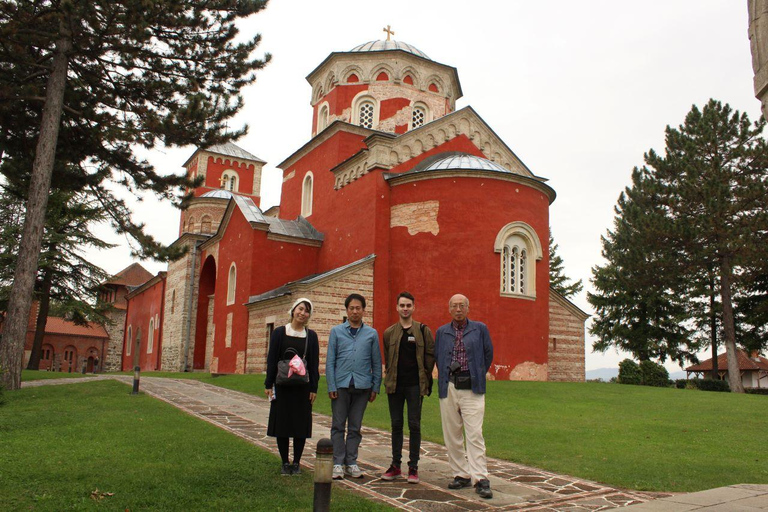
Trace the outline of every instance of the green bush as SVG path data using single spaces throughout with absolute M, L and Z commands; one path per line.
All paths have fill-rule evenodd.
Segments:
M 640 385 L 642 382 L 642 374 L 640 368 L 637 363 L 636 363 L 630 359 L 625 359 L 619 363 L 619 371 L 618 382 L 622 384 L 629 384 Z
M 662 387 L 667 387 L 670 385 L 669 372 L 661 365 L 649 360 L 645 360 L 640 363 L 639 367 L 642 377 L 642 384 L 647 386 Z
M 674 383 L 678 389 L 695 389 L 705 391 L 728 392 L 731 390 L 727 381 L 721 380 L 703 379 L 695 378 L 693 379 L 679 379 Z
M 747 394 L 768 395 L 768 388 L 748 388 L 744 390 Z

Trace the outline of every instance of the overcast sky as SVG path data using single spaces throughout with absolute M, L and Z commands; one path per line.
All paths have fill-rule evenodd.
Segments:
M 643 163 L 643 154 L 651 148 L 663 151 L 665 125 L 679 126 L 693 104 L 701 106 L 710 98 L 721 100 L 757 120 L 760 106 L 753 93 L 746 0 L 595 0 L 503 1 L 390 0 L 385 2 L 286 0 L 272 0 L 266 10 L 241 24 L 244 34 L 262 33 L 260 51 L 273 53 L 273 60 L 258 76 L 257 83 L 244 91 L 245 107 L 232 126 L 247 123 L 251 131 L 236 144 L 267 161 L 262 186 L 262 209 L 279 203 L 281 172 L 275 166 L 311 138 L 310 88 L 305 78 L 331 51 L 345 51 L 367 41 L 387 38 L 382 28 L 391 24 L 395 39 L 413 45 L 438 62 L 457 67 L 464 95 L 457 103 L 457 110 L 470 104 L 536 175 L 546 177 L 559 196 L 551 207 L 551 227 L 568 275 L 589 285 L 592 266 L 602 263 L 600 238 L 613 223 L 613 208 L 620 192 L 630 183 L 631 169 Z M 134 208 L 136 219 L 147 223 L 149 232 L 167 244 L 177 239 L 179 211 L 148 196 Z M 146 156 L 161 172 L 177 173 L 195 148 L 155 150 Z M 104 237 L 122 244 L 119 248 L 92 255 L 95 262 L 114 273 L 131 263 L 125 241 L 103 230 Z M 593 354 L 587 341 L 587 370 L 615 366 L 626 356 L 618 353 Z M 584 292 L 573 301 L 584 310 L 592 313 Z M 166 269 L 164 264 L 142 262 L 152 272 Z

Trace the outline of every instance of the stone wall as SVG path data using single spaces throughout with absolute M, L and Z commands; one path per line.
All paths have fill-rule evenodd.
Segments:
M 125 325 L 126 310 L 122 309 L 115 309 L 106 315 L 110 322 L 103 325 L 109 336 L 106 349 L 105 360 L 103 363 L 102 370 L 108 372 L 122 370 L 122 355 L 125 332 L 124 333 Z
M 550 289 L 549 316 L 549 352 L 548 381 L 585 381 L 585 321 L 588 316 L 574 305 L 554 291 Z
M 312 301 L 314 308 L 309 327 L 317 332 L 320 345 L 320 373 L 324 374 L 328 338 L 332 327 L 341 323 L 346 315 L 344 300 L 350 293 L 359 293 L 365 297 L 367 304 L 364 322 L 371 324 L 374 309 L 373 298 L 373 259 L 337 273 L 330 272 L 326 277 L 321 276 L 307 283 L 301 283 L 291 290 L 291 295 L 279 297 L 254 304 L 248 306 L 249 318 L 246 372 L 251 373 L 266 371 L 266 360 L 268 349 L 268 325 L 272 323 L 276 327 L 287 324 L 289 320 L 288 310 L 295 300 L 301 297 L 307 297 Z
M 163 344 L 161 368 L 167 371 L 184 371 L 184 349 L 189 331 L 194 332 L 197 307 L 197 297 L 200 263 L 199 254 L 194 254 L 194 241 L 190 241 L 190 251 L 177 261 L 169 263 L 166 283 L 163 334 Z M 194 344 L 194 339 L 190 339 L 187 367 L 191 369 Z M 193 300 L 190 308 L 190 293 Z

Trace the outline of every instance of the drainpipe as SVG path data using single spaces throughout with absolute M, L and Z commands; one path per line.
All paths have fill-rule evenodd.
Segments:
M 200 243 L 196 241 L 193 248 L 191 268 L 192 270 L 192 275 L 188 282 L 188 295 L 189 299 L 186 332 L 186 337 L 184 347 L 183 367 L 181 371 L 185 372 L 189 371 L 188 366 L 188 354 L 190 343 L 191 334 L 192 312 L 194 301 L 193 293 L 194 289 L 194 284 L 196 272 L 196 260 L 198 248 Z

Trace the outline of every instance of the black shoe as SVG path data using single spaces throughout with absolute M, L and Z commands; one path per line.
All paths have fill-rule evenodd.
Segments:
M 471 479 L 462 477 L 456 476 L 452 482 L 448 484 L 448 488 L 453 490 L 460 489 L 471 486 Z
M 291 465 L 291 476 L 300 476 L 301 472 L 300 465 L 301 464 L 295 463 Z
M 492 498 L 493 494 L 490 488 L 490 482 L 486 479 L 480 479 L 475 485 L 475 491 L 481 498 L 488 499 Z
M 281 469 L 281 476 L 290 476 L 291 474 L 292 465 L 288 463 L 283 463 Z

